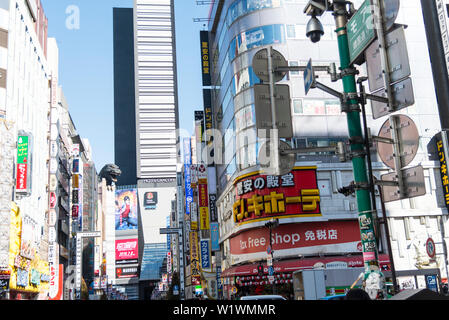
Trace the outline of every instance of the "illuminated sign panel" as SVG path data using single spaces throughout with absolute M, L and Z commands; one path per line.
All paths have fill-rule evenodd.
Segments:
M 29 171 L 30 167 L 30 137 L 24 134 L 18 136 L 17 150 L 17 169 L 16 188 L 16 192 L 21 193 L 27 193 L 29 188 L 28 187 L 30 184 L 30 175 Z

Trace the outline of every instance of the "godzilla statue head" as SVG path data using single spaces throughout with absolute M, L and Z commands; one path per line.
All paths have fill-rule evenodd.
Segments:
M 117 178 L 121 175 L 121 171 L 117 165 L 113 164 L 106 164 L 101 170 L 99 174 L 99 176 L 100 182 L 103 177 L 106 181 L 106 183 L 109 187 L 117 182 Z

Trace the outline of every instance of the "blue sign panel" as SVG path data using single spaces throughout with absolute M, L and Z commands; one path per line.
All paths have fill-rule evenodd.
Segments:
M 437 292 L 438 292 L 438 288 L 437 279 L 436 275 L 427 275 L 425 276 L 426 284 L 427 289 Z
M 223 284 L 221 282 L 221 266 L 217 266 L 217 285 L 218 297 L 221 297 L 221 295 L 223 291 Z
M 184 165 L 185 187 L 185 198 L 186 196 L 185 203 L 185 214 L 190 217 L 190 204 L 193 200 L 193 191 L 191 187 L 190 167 L 191 163 L 191 142 L 190 138 L 184 138 L 183 140 L 184 152 Z
M 211 266 L 210 259 L 209 240 L 201 240 L 200 243 L 201 263 L 201 268 L 204 269 L 209 269 Z
M 307 95 L 310 89 L 313 85 L 315 81 L 315 77 L 314 72 L 312 65 L 312 59 L 310 59 L 304 72 L 304 78 L 305 94 Z
M 219 226 L 218 222 L 212 222 L 211 224 L 210 222 L 211 240 L 211 247 L 212 251 L 218 251 L 220 250 L 219 241 Z

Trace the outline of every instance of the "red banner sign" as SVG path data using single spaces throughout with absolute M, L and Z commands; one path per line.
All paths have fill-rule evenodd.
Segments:
M 50 192 L 50 209 L 54 209 L 56 207 L 57 199 L 55 192 Z
M 200 207 L 208 207 L 208 197 L 207 184 L 199 184 L 198 187 L 199 206 Z
M 17 173 L 16 190 L 19 191 L 26 191 L 27 187 L 27 164 L 24 163 L 20 164 L 21 163 L 17 164 Z
M 79 206 L 77 205 L 73 205 L 72 208 L 72 219 L 77 219 L 79 214 Z
M 122 240 L 116 240 L 116 260 L 123 260 L 138 259 L 138 239 L 126 239 Z
M 272 230 L 272 249 L 278 252 L 281 250 L 289 250 L 302 248 L 313 247 L 316 252 L 340 253 L 361 251 L 360 243 L 360 234 L 357 220 L 353 221 L 313 222 L 306 223 L 288 224 L 282 224 Z M 258 228 L 247 231 L 241 233 L 230 240 L 230 251 L 232 255 L 240 255 L 266 252 L 270 242 L 268 228 Z
M 274 217 L 278 218 L 282 217 L 301 216 L 321 216 L 320 209 L 320 198 L 316 175 L 316 167 L 296 167 L 289 173 L 282 176 L 271 176 L 261 175 L 257 172 L 237 178 L 234 183 L 236 190 L 236 201 L 233 205 L 233 209 L 234 221 L 242 223 L 248 221 Z

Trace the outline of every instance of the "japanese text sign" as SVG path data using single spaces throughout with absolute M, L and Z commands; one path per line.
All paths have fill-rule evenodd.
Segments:
M 271 217 L 282 218 L 297 216 L 321 216 L 320 209 L 320 196 L 317 184 L 316 171 L 316 167 L 296 167 L 289 173 L 282 176 L 271 176 L 261 175 L 257 172 L 236 179 L 234 183 L 236 190 L 236 201 L 233 205 L 233 211 L 234 221 L 239 223 Z
M 115 241 L 116 247 L 116 260 L 123 260 L 138 259 L 138 239 L 126 239 L 122 240 L 117 240 Z
M 200 243 L 201 263 L 201 268 L 204 269 L 210 269 L 211 265 L 210 260 L 210 249 L 209 240 L 201 240 Z
M 447 163 L 447 151 L 445 147 L 444 138 L 446 136 L 446 132 L 442 132 L 436 136 L 437 151 L 437 155 L 440 163 L 440 172 L 443 192 L 445 204 L 448 209 L 449 207 L 449 183 Z M 447 146 L 447 139 L 446 141 L 445 140 Z
M 29 157 L 29 137 L 25 135 L 18 135 L 17 154 L 17 168 L 16 191 L 18 192 L 27 192 L 28 181 Z
M 201 56 L 202 75 L 203 85 L 204 86 L 211 86 L 210 65 L 209 42 L 208 37 L 208 32 L 206 31 L 200 31 Z

